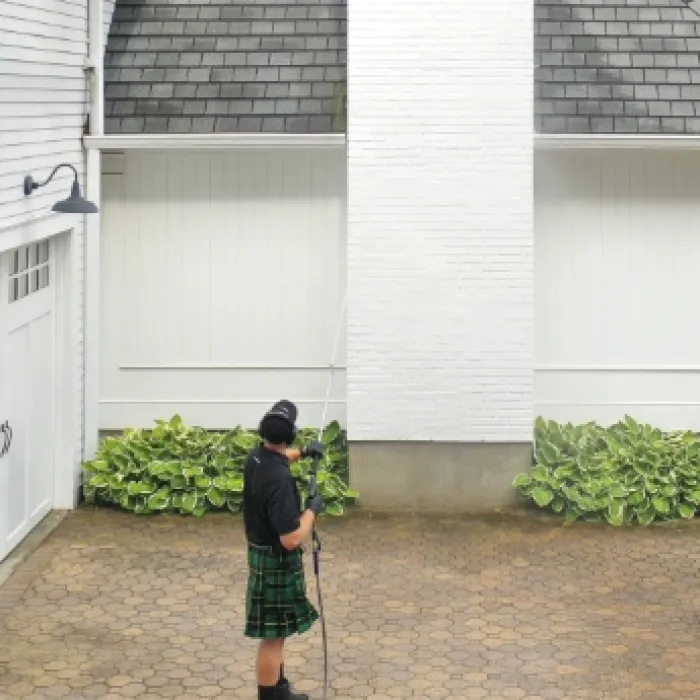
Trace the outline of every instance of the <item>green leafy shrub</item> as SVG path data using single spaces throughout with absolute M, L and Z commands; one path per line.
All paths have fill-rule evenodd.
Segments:
M 154 430 L 128 429 L 119 437 L 107 437 L 102 441 L 96 458 L 82 465 L 89 475 L 84 486 L 85 498 L 99 504 L 113 504 L 136 513 L 172 512 L 202 516 L 208 511 L 225 510 L 236 512 L 242 510 L 243 466 L 247 453 L 260 441 L 257 433 L 238 427 L 226 433 L 210 432 L 198 427 L 187 427 L 178 415 L 167 421 L 157 421 Z M 358 494 L 348 488 L 347 444 L 344 433 L 337 422 L 332 422 L 324 430 L 321 439 L 327 451 L 318 469 L 318 489 L 326 504 L 325 514 L 342 515 L 347 504 L 352 503 Z M 312 460 L 302 460 L 292 465 L 291 470 L 298 483 L 302 500 L 307 498 Z M 299 430 L 296 446 L 305 445 L 317 438 L 317 431 L 310 429 Z
M 539 418 L 536 423 L 535 436 L 534 466 L 531 474 L 519 474 L 513 483 L 525 500 L 545 509 L 565 515 L 567 520 L 605 521 L 615 526 L 630 523 L 648 525 L 657 520 L 693 518 L 700 507 L 700 436 L 690 432 L 663 432 L 648 425 L 639 424 L 627 415 L 624 420 L 607 428 L 592 422 L 584 425 L 559 424 Z

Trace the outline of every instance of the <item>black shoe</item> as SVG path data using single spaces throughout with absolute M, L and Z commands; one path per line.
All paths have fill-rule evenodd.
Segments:
M 289 682 L 286 678 L 282 678 L 276 687 L 280 690 L 280 700 L 309 700 L 309 695 L 305 694 L 294 693 Z
M 258 700 L 286 700 L 286 696 L 285 696 L 280 688 L 279 684 L 275 686 L 258 686 Z

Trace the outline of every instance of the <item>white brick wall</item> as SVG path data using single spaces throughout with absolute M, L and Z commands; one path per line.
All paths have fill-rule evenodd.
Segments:
M 533 56 L 532 2 L 528 0 L 432 0 L 359 0 L 349 3 L 349 49 L 348 418 L 349 437 L 353 440 L 529 441 L 533 432 L 533 194 L 532 190 Z

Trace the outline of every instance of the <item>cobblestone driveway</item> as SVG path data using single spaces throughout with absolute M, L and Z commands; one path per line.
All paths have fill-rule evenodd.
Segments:
M 553 523 L 523 519 L 443 521 L 354 515 L 346 521 L 323 522 L 323 577 L 331 650 L 331 695 L 338 700 L 361 698 L 564 700 L 572 699 L 687 700 L 700 697 L 698 525 L 624 530 L 585 526 L 562 528 Z M 106 511 L 80 511 L 70 515 L 37 553 L 0 590 L 0 698 L 98 698 L 102 700 L 184 698 L 254 699 L 253 659 L 255 643 L 241 637 L 245 570 L 240 520 L 212 515 L 198 521 L 173 517 L 142 518 Z M 322 671 L 319 627 L 289 645 L 288 672 L 297 686 L 319 699 Z

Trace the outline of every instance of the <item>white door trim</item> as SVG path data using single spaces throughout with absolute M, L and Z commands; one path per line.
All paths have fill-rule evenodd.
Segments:
M 78 315 L 80 311 L 77 302 L 80 297 L 76 272 L 79 247 L 75 231 L 71 230 L 55 238 L 53 254 L 55 259 L 56 305 L 55 313 L 56 335 L 55 339 L 57 380 L 56 385 L 57 396 L 55 457 L 56 461 L 56 477 L 54 483 L 54 509 L 73 509 L 77 504 L 81 470 L 82 442 L 81 406 L 82 402 L 81 379 L 82 360 L 78 350 L 80 346 Z

